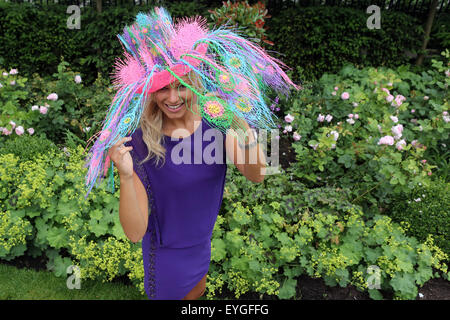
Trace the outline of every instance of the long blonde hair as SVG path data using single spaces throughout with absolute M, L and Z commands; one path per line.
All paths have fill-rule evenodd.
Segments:
M 162 161 L 161 167 L 165 162 L 165 157 L 166 149 L 162 144 L 162 140 L 165 138 L 162 132 L 163 120 L 163 111 L 158 107 L 154 98 L 154 94 L 150 94 L 149 99 L 148 99 L 142 116 L 140 120 L 140 126 L 142 130 L 142 137 L 143 141 L 146 145 L 149 152 L 146 157 L 141 163 L 141 164 L 153 158 L 156 158 L 156 166 Z M 201 92 L 205 91 L 202 84 L 196 73 L 191 71 L 185 76 L 181 77 L 185 82 L 194 87 L 197 91 Z M 196 94 L 192 92 L 192 96 Z

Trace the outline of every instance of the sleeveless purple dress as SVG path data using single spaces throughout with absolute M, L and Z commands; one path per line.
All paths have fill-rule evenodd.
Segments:
M 164 135 L 162 143 L 166 149 L 164 166 L 161 161 L 157 166 L 154 157 L 143 164 L 139 164 L 148 155 L 148 149 L 142 138 L 142 129 L 138 128 L 132 135 L 132 140 L 124 145 L 133 147 L 130 153 L 132 157 L 134 170 L 146 189 L 149 202 L 149 214 L 148 227 L 142 242 L 142 249 L 145 277 L 145 291 L 149 299 L 180 300 L 186 296 L 208 272 L 211 255 L 211 241 L 212 233 L 222 201 L 227 167 L 226 163 L 225 144 L 226 135 L 203 119 L 193 134 L 182 139 L 177 139 Z

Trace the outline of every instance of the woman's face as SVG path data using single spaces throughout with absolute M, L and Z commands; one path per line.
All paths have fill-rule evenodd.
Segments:
M 192 107 L 192 104 L 196 102 L 195 99 L 195 94 L 177 80 L 176 81 L 159 90 L 154 93 L 154 98 L 157 105 L 164 113 L 168 118 L 172 119 L 176 119 L 183 118 L 188 110 L 186 106 Z M 188 83 L 185 79 L 181 78 Z

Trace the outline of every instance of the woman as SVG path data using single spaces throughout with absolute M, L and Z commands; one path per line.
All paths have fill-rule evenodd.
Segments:
M 120 220 L 126 236 L 135 243 L 141 240 L 145 274 L 145 291 L 150 299 L 196 299 L 203 294 L 211 255 L 211 235 L 222 201 L 228 158 L 247 179 L 254 182 L 263 182 L 265 170 L 265 157 L 249 125 L 259 128 L 270 128 L 275 126 L 265 100 L 264 90 L 270 86 L 276 92 L 288 93 L 290 85 L 296 87 L 276 63 L 282 63 L 271 57 L 258 46 L 228 30 L 223 29 L 208 31 L 205 18 L 184 19 L 173 25 L 170 15 L 162 8 L 156 8 L 148 15 L 139 13 L 132 27 L 126 27 L 120 39 L 126 51 L 126 60 L 116 63 L 115 82 L 119 89 L 114 99 L 99 137 L 92 148 L 87 181 L 90 191 L 101 172 L 109 173 L 110 181 L 114 182 L 112 161 L 117 168 L 120 179 Z
M 138 130 L 130 137 L 122 139 L 111 149 L 109 153 L 119 172 L 120 180 L 120 201 L 119 216 L 125 233 L 131 241 L 137 242 L 143 238 L 143 254 L 146 272 L 145 289 L 149 298 L 164 299 L 196 299 L 205 293 L 206 275 L 210 261 L 212 232 L 221 204 L 227 166 L 225 157 L 220 157 L 218 163 L 208 164 L 191 161 L 187 163 L 175 164 L 173 158 L 177 156 L 172 151 L 176 145 L 185 142 L 191 144 L 191 158 L 201 159 L 206 146 L 214 145 L 216 153 L 223 154 L 225 145 L 219 130 L 210 128 L 199 116 L 187 111 L 190 105 L 196 111 L 195 96 L 191 91 L 177 81 L 154 93 L 154 102 L 149 104 L 142 118 L 142 130 Z M 233 135 L 227 134 L 225 140 L 228 154 L 234 153 L 238 169 L 251 181 L 260 182 L 264 179 L 264 171 L 265 159 L 259 147 L 251 147 L 248 151 L 259 150 L 259 161 L 252 168 L 245 164 L 239 164 L 238 157 L 242 157 L 242 150 L 238 150 Z M 164 165 L 160 167 L 148 162 L 141 166 L 138 162 L 147 156 L 148 148 L 144 147 L 144 140 L 151 146 L 152 134 L 163 137 L 162 147 L 166 148 Z M 195 148 L 194 133 L 203 132 L 209 128 L 218 132 L 214 143 L 201 138 L 202 148 Z M 155 219 L 148 222 L 148 197 L 152 197 L 152 203 L 156 204 L 150 212 L 150 218 L 155 213 Z M 160 241 L 156 241 L 156 234 L 152 234 L 152 230 L 159 230 Z M 182 105 L 174 111 L 169 106 Z M 195 150 L 201 150 L 200 154 L 195 154 Z

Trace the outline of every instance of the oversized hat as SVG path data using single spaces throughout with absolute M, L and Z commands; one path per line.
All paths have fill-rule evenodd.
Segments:
M 114 86 L 117 91 L 109 109 L 101 131 L 91 138 L 98 137 L 90 150 L 85 167 L 89 167 L 86 179 L 88 190 L 86 198 L 97 180 L 101 181 L 106 162 L 112 161 L 107 156 L 108 149 L 124 137 L 132 134 L 137 128 L 149 95 L 177 80 L 196 94 L 199 113 L 210 125 L 226 133 L 228 129 L 244 129 L 235 117 L 245 120 L 251 126 L 258 129 L 271 129 L 276 127 L 272 117 L 276 117 L 267 105 L 267 92 L 270 86 L 276 93 L 288 95 L 291 87 L 299 89 L 289 78 L 281 68 L 286 66 L 279 60 L 270 56 L 257 44 L 246 39 L 230 28 L 222 27 L 212 30 L 208 29 L 206 19 L 200 16 L 180 19 L 173 23 L 172 18 L 164 8 L 157 7 L 147 14 L 138 13 L 133 25 L 124 27 L 124 33 L 118 36 L 124 50 L 124 59 L 117 59 L 112 77 Z M 182 77 L 190 72 L 195 73 L 201 84 L 201 90 L 185 82 Z M 113 167 L 111 162 L 110 169 L 110 182 L 114 191 Z

